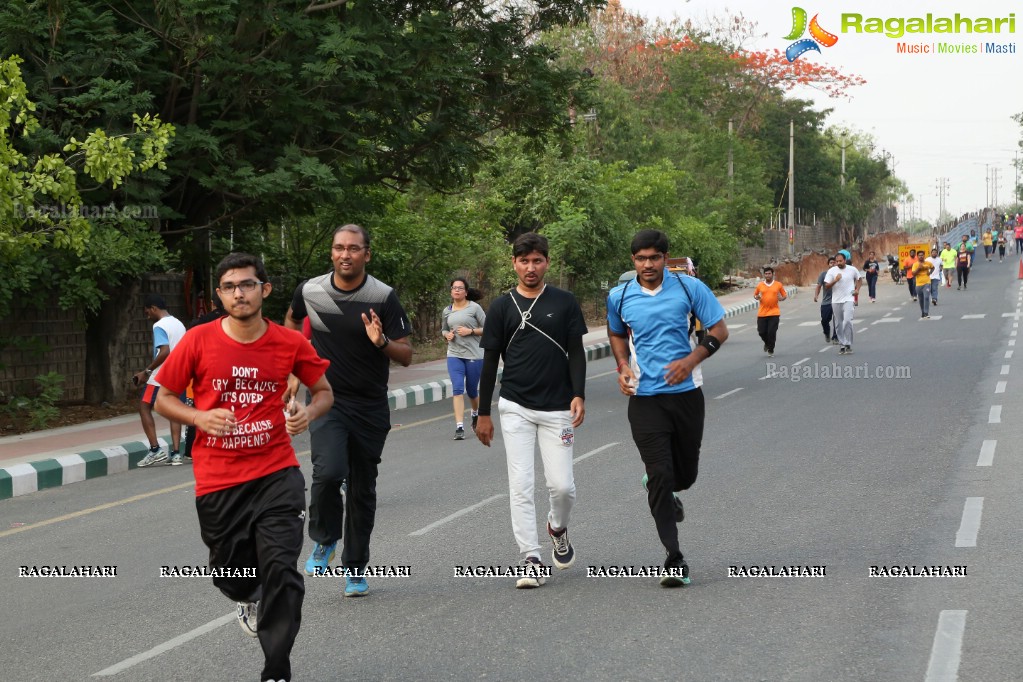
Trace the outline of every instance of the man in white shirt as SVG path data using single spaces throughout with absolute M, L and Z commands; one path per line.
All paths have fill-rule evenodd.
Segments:
M 938 305 L 938 300 L 941 283 L 943 267 L 942 260 L 938 253 L 938 249 L 935 247 L 931 249 L 931 256 L 925 260 L 932 264 L 933 268 L 930 275 L 931 281 L 931 302 L 934 306 Z
M 170 465 L 180 465 L 183 461 L 180 452 L 181 424 L 171 421 L 171 450 L 169 454 L 159 446 L 153 409 L 160 386 L 157 380 L 159 368 L 185 334 L 186 330 L 183 324 L 168 312 L 164 297 L 157 295 L 147 295 L 144 300 L 144 311 L 146 318 L 153 322 L 153 358 L 147 367 L 133 376 L 133 384 L 143 387 L 140 393 L 140 414 L 143 428 L 150 447 L 149 451 L 137 466 L 144 467 L 169 461 Z
M 836 265 L 830 269 L 825 276 L 824 287 L 831 291 L 833 312 L 836 331 L 840 345 L 839 354 L 852 354 L 852 349 L 854 306 L 854 300 L 862 283 L 862 274 L 853 266 L 847 264 L 845 252 L 841 251 L 835 257 Z

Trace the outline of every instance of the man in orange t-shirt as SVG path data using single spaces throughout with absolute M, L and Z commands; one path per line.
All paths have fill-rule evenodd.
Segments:
M 787 293 L 781 283 L 774 279 L 774 269 L 769 266 L 764 269 L 764 281 L 758 284 L 754 293 L 754 297 L 759 303 L 757 326 L 759 335 L 764 342 L 764 349 L 769 357 L 773 357 L 778 327 L 780 320 L 780 311 L 779 302 L 787 299 Z

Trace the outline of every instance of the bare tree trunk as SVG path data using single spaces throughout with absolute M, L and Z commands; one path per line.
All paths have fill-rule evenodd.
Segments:
M 141 280 L 132 280 L 118 287 L 107 290 L 108 297 L 96 313 L 86 315 L 86 370 L 85 401 L 95 405 L 104 402 L 121 402 L 128 397 L 130 376 L 140 368 L 131 366 L 130 335 L 131 323 L 139 317 L 140 313 L 135 304 L 139 299 L 141 288 Z

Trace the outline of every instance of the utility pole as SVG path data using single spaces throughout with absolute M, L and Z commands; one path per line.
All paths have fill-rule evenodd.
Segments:
M 844 188 L 846 183 L 846 142 L 844 133 L 842 138 L 841 153 L 841 187 Z
M 949 179 L 950 178 L 944 177 L 937 178 L 938 184 L 939 207 L 938 224 L 943 220 L 945 213 L 945 208 L 946 194 L 948 193 Z
M 997 206 L 998 204 L 998 170 L 997 166 L 992 169 L 993 176 L 992 181 L 992 207 Z
M 991 206 L 990 199 L 990 164 L 985 163 L 985 186 L 986 190 L 985 203 L 985 208 L 986 208 Z
M 794 198 L 794 120 L 790 119 L 790 147 L 788 187 L 789 191 L 788 198 L 788 216 L 789 238 L 789 253 L 791 256 L 794 252 L 795 215 Z

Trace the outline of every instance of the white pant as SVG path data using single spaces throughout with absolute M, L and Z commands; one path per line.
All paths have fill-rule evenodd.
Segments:
M 498 403 L 502 432 L 505 443 L 510 495 L 510 507 L 513 531 L 521 553 L 539 556 L 540 549 L 534 500 L 534 446 L 538 440 L 550 499 L 550 511 L 548 517 L 551 526 L 558 529 L 567 528 L 576 493 L 573 472 L 573 453 L 574 433 L 570 411 L 541 411 L 529 409 L 501 397 Z
M 848 301 L 843 303 L 834 303 L 832 304 L 836 335 L 840 344 L 844 346 L 851 346 L 853 341 L 853 331 L 854 301 Z

